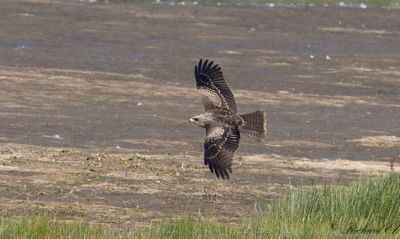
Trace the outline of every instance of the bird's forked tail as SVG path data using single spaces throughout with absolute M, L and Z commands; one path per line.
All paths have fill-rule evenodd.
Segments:
M 260 142 L 264 141 L 262 140 L 266 137 L 267 129 L 266 127 L 267 121 L 266 111 L 259 110 L 257 111 L 241 115 L 239 115 L 243 120 L 244 122 L 242 126 L 240 127 L 240 131 L 252 138 Z

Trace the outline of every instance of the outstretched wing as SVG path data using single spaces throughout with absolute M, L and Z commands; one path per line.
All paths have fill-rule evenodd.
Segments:
M 229 173 L 232 173 L 232 163 L 234 155 L 239 146 L 240 134 L 239 130 L 235 128 L 216 126 L 211 126 L 205 130 L 207 130 L 207 134 L 206 139 L 204 145 L 205 151 L 204 158 L 204 162 L 209 168 L 212 173 L 215 173 L 218 178 L 229 179 Z
M 199 62 L 194 69 L 194 73 L 196 81 L 197 89 L 201 92 L 203 99 L 203 103 L 206 111 L 208 110 L 220 108 L 224 109 L 228 109 L 232 112 L 237 113 L 237 108 L 236 103 L 234 97 L 225 80 L 224 79 L 221 69 L 218 64 L 213 64 L 213 62 L 208 62 L 208 59 L 203 62 L 201 58 Z

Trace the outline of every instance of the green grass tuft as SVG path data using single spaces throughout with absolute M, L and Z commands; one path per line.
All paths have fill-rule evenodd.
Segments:
M 276 228 L 269 228 L 276 235 L 304 235 L 304 238 L 368 238 L 375 237 L 390 238 L 394 235 L 400 236 L 400 228 L 396 229 L 400 224 L 400 177 L 397 173 L 392 175 L 376 178 L 359 180 L 349 186 L 336 188 L 329 186 L 325 186 L 320 189 L 315 188 L 309 191 L 305 190 L 299 190 L 293 196 L 285 197 L 276 204 L 268 206 L 264 220 L 266 224 L 271 223 L 275 224 Z
M 300 189 L 289 195 L 283 197 L 276 202 L 267 206 L 263 214 L 253 219 L 244 221 L 236 225 L 225 224 L 212 219 L 196 218 L 186 218 L 178 220 L 167 219 L 156 225 L 127 234 L 120 234 L 83 223 L 63 223 L 50 221 L 47 217 L 33 217 L 10 221 L 3 219 L 0 223 L 0 238 L 94 238 L 98 239 L 107 238 L 175 239 L 200 238 L 214 239 L 271 238 L 400 238 L 400 174 L 389 174 L 391 175 L 361 179 L 347 186 L 335 187 L 327 185 L 310 189 Z
M 89 224 L 77 222 L 71 223 L 67 223 L 51 221 L 48 216 L 31 216 L 18 219 L 12 219 L 8 220 L 3 218 L 0 222 L 0 238 L 3 239 L 73 239 L 83 238 L 86 239 L 103 239 L 116 238 L 116 233 L 102 229 L 100 226 L 90 226 Z

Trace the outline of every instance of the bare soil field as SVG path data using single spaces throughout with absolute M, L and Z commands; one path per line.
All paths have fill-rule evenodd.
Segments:
M 400 10 L 327 8 L 271 8 L 244 6 L 174 6 L 150 4 L 92 4 L 64 1 L 1 1 L 0 6 L 0 215 L 11 216 L 44 212 L 62 219 L 80 219 L 94 223 L 102 223 L 123 229 L 144 225 L 166 216 L 198 215 L 232 222 L 253 216 L 263 210 L 265 204 L 282 194 L 298 187 L 325 183 L 342 184 L 362 175 L 390 172 L 389 158 L 400 154 L 400 37 Z M 268 111 L 268 139 L 260 144 L 243 137 L 234 165 L 232 179 L 228 181 L 217 180 L 203 164 L 202 152 L 204 131 L 191 125 L 187 119 L 203 110 L 193 77 L 193 68 L 199 58 L 209 58 L 220 64 L 237 101 L 240 114 L 262 108 Z

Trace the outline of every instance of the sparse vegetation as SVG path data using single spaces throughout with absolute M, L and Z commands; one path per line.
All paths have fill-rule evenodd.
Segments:
M 135 155 L 135 156 L 128 159 L 131 161 L 146 161 L 147 160 L 145 156 L 139 155 Z
M 396 238 L 400 237 L 400 192 L 398 188 L 400 184 L 400 174 L 394 174 L 371 178 L 364 178 L 347 186 L 340 187 L 328 186 L 317 187 L 310 189 L 300 189 L 291 194 L 268 206 L 263 214 L 256 218 L 236 225 L 225 224 L 211 219 L 197 218 L 198 219 L 186 218 L 175 221 L 168 219 L 163 221 L 159 224 L 135 232 L 122 234 L 95 226 L 91 226 L 85 223 L 63 223 L 51 221 L 46 217 L 31 217 L 18 220 L 7 220 L 3 218 L 0 223 L 0 238 L 172 238 L 177 239 L 182 238 Z

